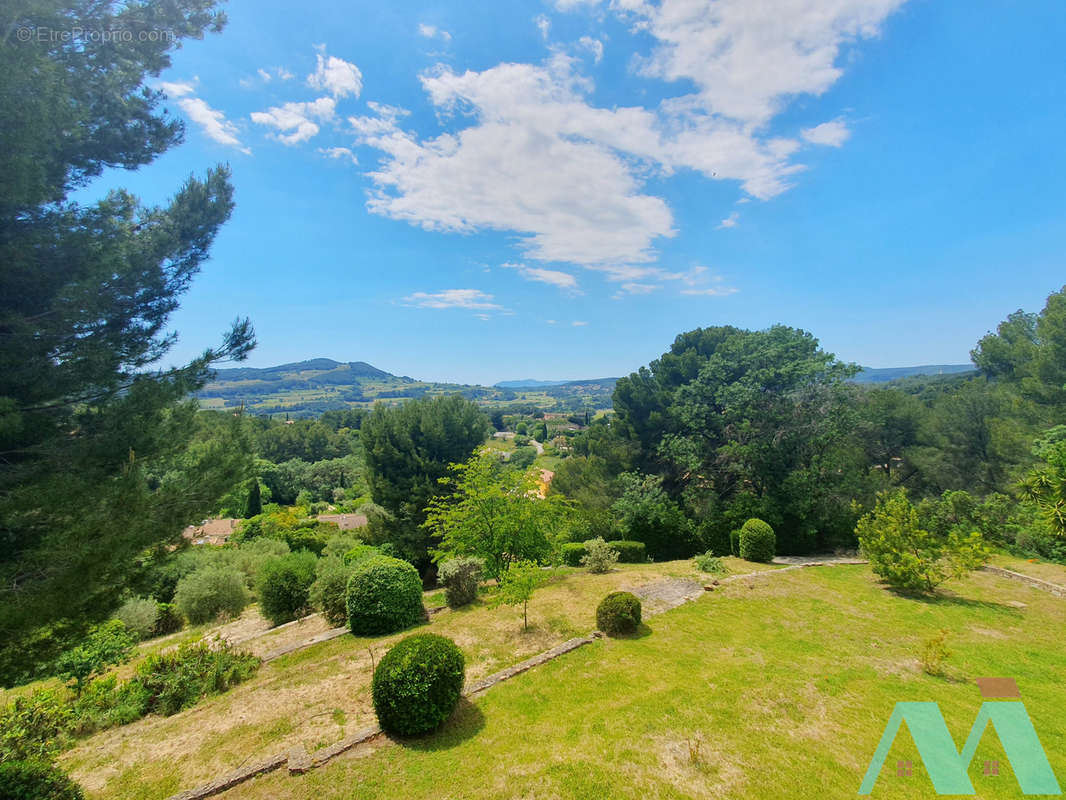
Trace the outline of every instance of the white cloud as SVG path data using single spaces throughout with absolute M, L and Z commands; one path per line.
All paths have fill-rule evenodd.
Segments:
M 672 81 L 692 80 L 699 89 L 694 99 L 708 112 L 751 125 L 763 125 L 781 110 L 788 97 L 803 94 L 822 95 L 843 73 L 836 63 L 842 45 L 878 35 L 882 21 L 906 0 L 791 0 L 769 3 L 746 0 L 663 0 L 657 6 L 643 0 L 617 0 L 616 4 L 658 40 L 658 45 L 641 67 L 644 74 Z
M 840 120 L 833 120 L 801 131 L 802 137 L 809 143 L 834 147 L 840 147 L 850 136 L 850 132 L 846 124 Z
M 381 165 L 370 174 L 369 211 L 433 230 L 464 233 L 491 230 L 513 233 L 524 258 L 545 263 L 546 273 L 569 274 L 554 267 L 568 263 L 603 272 L 611 281 L 650 286 L 661 280 L 685 280 L 655 266 L 659 240 L 676 235 L 673 213 L 663 198 L 646 189 L 649 178 L 663 178 L 682 170 L 694 170 L 709 179 L 737 181 L 747 197 L 766 200 L 786 191 L 804 166 L 793 161 L 805 141 L 839 145 L 848 136 L 843 122 L 825 123 L 794 137 L 769 134 L 767 124 L 794 95 L 824 93 L 842 73 L 836 63 L 843 47 L 877 34 L 884 19 L 906 0 L 783 0 L 777 3 L 753 3 L 746 0 L 612 0 L 611 7 L 656 41 L 649 55 L 636 63 L 642 74 L 678 83 L 684 93 L 652 107 L 595 107 L 590 100 L 594 88 L 577 59 L 558 48 L 543 64 L 502 63 L 485 70 L 457 73 L 442 65 L 421 77 L 422 85 L 447 132 L 426 138 L 401 126 L 402 109 L 372 105 L 372 114 L 349 118 L 357 142 L 382 153 Z M 578 44 L 599 60 L 603 44 L 587 35 Z M 596 3 L 588 0 L 556 0 L 562 11 Z M 542 14 L 535 21 L 546 39 L 551 22 Z M 724 229 L 735 226 L 740 216 L 735 211 L 719 223 Z M 705 290 L 689 283 L 692 292 L 723 294 L 727 289 Z
M 335 160 L 340 159 L 346 160 L 353 164 L 358 164 L 358 160 L 356 155 L 350 148 L 342 147 L 331 147 L 329 148 L 318 148 L 317 152 L 327 157 Z
M 604 49 L 602 41 L 588 36 L 582 36 L 579 40 L 579 44 L 588 51 L 592 53 L 595 62 L 598 63 L 602 60 Z
M 333 56 L 327 56 L 321 51 L 317 56 L 317 64 L 315 72 L 308 75 L 307 80 L 307 85 L 314 89 L 328 92 L 335 98 L 347 96 L 359 97 L 362 89 L 362 74 L 356 65 Z
M 285 145 L 292 145 L 308 140 L 317 134 L 320 129 L 318 124 L 312 120 L 327 121 L 334 117 L 336 101 L 330 97 L 322 97 L 314 101 L 301 103 L 297 102 L 287 103 L 279 107 L 273 107 L 261 112 L 252 112 L 250 116 L 254 123 L 274 128 L 279 132 L 271 136 Z
M 500 266 L 509 269 L 516 269 L 522 277 L 528 280 L 550 284 L 567 291 L 574 293 L 580 293 L 577 280 L 572 274 L 557 270 L 529 267 L 524 264 L 505 263 Z
M 160 82 L 159 87 L 170 97 L 177 98 L 185 96 L 194 92 L 195 88 L 190 82 Z
M 550 32 L 551 23 L 547 16 L 542 14 L 536 17 L 534 21 L 543 39 L 547 39 Z
M 225 117 L 223 112 L 213 108 L 205 101 L 192 95 L 196 88 L 190 82 L 163 82 L 158 85 L 168 96 L 176 98 L 176 103 L 184 112 L 187 117 L 200 126 L 206 136 L 218 143 L 237 148 L 240 152 L 251 155 L 251 150 L 242 144 L 238 136 L 239 128 Z
M 626 282 L 621 285 L 621 289 L 630 294 L 639 295 L 651 293 L 662 288 L 660 285 L 632 282 Z
M 712 288 L 694 289 L 683 289 L 679 292 L 683 295 L 696 296 L 728 296 L 736 293 L 740 290 L 732 287 L 710 287 Z
M 275 73 L 278 78 L 282 80 L 290 80 L 295 77 L 294 73 L 288 70 L 283 67 L 275 67 Z
M 493 295 L 474 289 L 450 289 L 435 293 L 416 292 L 402 299 L 405 304 L 423 308 L 440 309 L 457 308 L 477 310 L 497 310 L 502 308 L 499 304 L 495 303 Z
M 716 229 L 727 229 L 735 227 L 738 223 L 739 217 L 739 212 L 734 211 L 726 218 L 722 219 L 720 223 L 716 227 Z
M 265 82 L 270 82 L 273 76 L 268 72 L 265 69 L 259 68 L 257 72 L 261 79 Z
M 418 33 L 423 37 L 432 39 L 439 38 L 444 41 L 449 41 L 453 38 L 449 32 L 432 25 L 423 23 L 418 25 Z
M 587 326 L 589 323 L 586 321 L 574 321 L 570 324 L 575 327 L 580 327 Z

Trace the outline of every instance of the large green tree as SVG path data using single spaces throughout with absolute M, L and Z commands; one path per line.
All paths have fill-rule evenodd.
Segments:
M 488 577 L 499 577 L 515 561 L 549 561 L 559 532 L 563 529 L 568 508 L 565 500 L 555 493 L 542 498 L 539 469 L 533 467 L 523 470 L 504 467 L 493 452 L 480 452 L 464 463 L 451 465 L 442 483 L 450 493 L 434 498 L 428 505 L 425 527 L 440 543 L 433 555 L 437 561 L 456 556 L 472 556 L 484 559 Z
M 201 179 L 190 178 L 164 207 L 145 207 L 131 194 L 115 190 L 93 204 L 68 199 L 108 167 L 141 167 L 182 139 L 182 124 L 161 109 L 163 96 L 145 83 L 169 65 L 169 52 L 185 38 L 196 38 L 224 24 L 212 0 L 129 1 L 125 2 L 14 0 L 5 4 L 0 43 L 0 347 L 0 682 L 10 683 L 29 674 L 61 645 L 112 610 L 139 551 L 177 536 L 182 526 L 208 511 L 222 493 L 245 475 L 246 458 L 234 444 L 241 434 L 234 424 L 218 439 L 189 446 L 195 431 L 195 407 L 184 399 L 204 383 L 215 361 L 243 358 L 254 343 L 247 320 L 235 323 L 221 344 L 181 368 L 153 369 L 175 340 L 165 326 L 233 207 L 228 170 L 218 166 Z M 130 31 L 130 36 L 50 36 L 47 31 Z
M 447 490 L 438 481 L 447 475 L 449 464 L 465 462 L 486 439 L 491 429 L 490 418 L 474 403 L 457 394 L 409 401 L 397 406 L 378 405 L 362 423 L 361 434 L 367 469 L 367 479 L 373 501 L 387 511 L 387 516 L 373 516 L 371 525 L 376 540 L 392 544 L 401 556 L 421 566 L 428 565 L 431 534 L 421 526 L 426 520 L 425 509 L 433 498 Z

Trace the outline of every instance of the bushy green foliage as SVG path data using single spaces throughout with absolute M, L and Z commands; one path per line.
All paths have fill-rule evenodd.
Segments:
M 11 761 L 0 764 L 0 800 L 84 800 L 84 795 L 79 785 L 70 778 L 58 767 L 52 764 L 38 761 Z
M 727 571 L 725 565 L 720 557 L 714 555 L 710 552 L 695 556 L 694 562 L 697 568 L 702 572 L 714 574 L 721 574 Z
M 266 561 L 260 571 L 258 586 L 260 612 L 276 626 L 294 619 L 309 607 L 309 590 L 315 579 L 315 572 L 318 559 L 309 551 L 300 551 Z
M 539 496 L 542 488 L 539 470 L 533 469 L 523 471 L 502 469 L 498 461 L 491 453 L 481 452 L 464 463 L 449 465 L 449 475 L 440 482 L 454 491 L 450 496 L 435 498 L 426 508 L 426 528 L 439 537 L 440 545 L 433 553 L 435 560 L 462 555 L 484 558 L 488 577 L 495 577 L 505 571 L 510 563 L 517 560 L 549 560 L 557 530 L 564 529 L 569 506 L 557 495 Z
M 773 528 L 767 523 L 760 519 L 755 518 L 747 520 L 739 531 L 739 554 L 741 558 L 750 561 L 768 563 L 772 561 L 775 555 L 776 539 Z
M 67 692 L 48 689 L 38 689 L 29 694 L 17 696 L 0 712 L 0 764 L 12 761 L 37 760 L 48 761 L 58 753 L 73 719 L 73 712 L 68 702 Z
M 456 608 L 469 604 L 477 598 L 479 584 L 484 574 L 484 562 L 481 558 L 469 557 L 459 557 L 446 560 L 440 564 L 438 572 L 438 582 L 444 586 L 446 601 L 449 607 Z
M 907 498 L 903 490 L 879 494 L 875 509 L 858 520 L 856 531 L 861 550 L 870 561 L 871 569 L 893 586 L 904 591 L 930 592 L 947 579 L 961 577 L 987 561 L 989 553 L 980 534 L 976 532 L 966 534 L 954 529 L 941 534 L 921 528 L 918 512 Z
M 415 563 L 428 563 L 432 532 L 422 527 L 430 501 L 448 491 L 438 481 L 447 474 L 448 465 L 465 462 L 484 441 L 491 429 L 488 417 L 474 402 L 455 394 L 447 396 L 415 399 L 396 406 L 379 405 L 363 420 L 360 437 L 364 446 L 368 484 L 374 501 L 389 513 L 379 520 L 374 544 L 388 542 L 395 547 L 398 554 Z
M 119 682 L 114 674 L 92 681 L 72 704 L 74 715 L 69 731 L 76 736 L 86 736 L 99 731 L 131 723 L 147 714 L 150 698 L 148 690 L 136 681 Z
M 309 597 L 312 607 L 321 612 L 329 624 L 334 627 L 343 626 L 347 621 L 347 587 L 353 568 L 340 558 L 335 556 L 328 556 L 318 560 L 314 584 L 310 586 Z
M 610 540 L 606 543 L 617 551 L 619 555 L 618 561 L 621 563 L 643 563 L 647 562 L 646 546 L 644 542 L 627 540 Z
M 428 633 L 407 637 L 392 647 L 377 666 L 373 675 L 372 690 L 374 707 L 381 727 L 388 732 L 403 736 L 415 736 L 435 730 L 452 714 L 459 700 L 464 683 L 465 663 L 461 650 L 450 639 Z
M 581 564 L 587 568 L 590 573 L 599 574 L 609 572 L 619 559 L 619 552 L 601 538 L 595 538 L 584 543 L 585 553 L 581 560 Z
M 159 615 L 159 605 L 154 600 L 146 598 L 131 598 L 124 603 L 115 614 L 115 618 L 121 621 L 129 632 L 141 640 L 147 639 L 154 635 L 157 619 Z
M 385 556 L 375 556 L 363 560 L 355 565 L 348 583 L 346 599 L 349 626 L 353 634 L 358 636 L 387 634 L 402 630 L 415 624 L 425 615 L 422 599 L 422 583 L 417 571 L 409 562 Z
M 233 617 L 239 616 L 250 600 L 243 574 L 231 567 L 219 565 L 203 567 L 184 577 L 178 582 L 174 602 L 190 623 L 199 624 L 217 619 L 222 615 Z
M 100 674 L 110 667 L 128 660 L 136 642 L 136 637 L 129 631 L 121 620 L 113 619 L 94 628 L 83 642 L 62 654 L 56 663 L 56 673 L 75 684 L 76 691 L 80 693 L 86 680 L 93 675 Z
M 585 542 L 572 542 L 570 543 L 564 543 L 561 547 L 561 553 L 563 561 L 566 565 L 576 567 L 581 565 L 581 562 L 586 553 Z
M 197 703 L 201 698 L 224 692 L 233 686 L 254 676 L 261 663 L 257 656 L 235 649 L 223 640 L 212 644 L 204 642 L 183 645 L 174 651 L 150 655 L 139 664 L 131 684 L 142 692 L 146 702 L 144 713 L 174 714 Z
M 669 560 L 692 556 L 698 547 L 693 525 L 675 501 L 663 490 L 661 477 L 623 473 L 619 480 L 623 490 L 621 497 L 611 506 L 620 522 L 620 527 L 625 539 L 644 542 L 649 556 L 656 560 Z
M 641 622 L 642 607 L 639 598 L 629 592 L 618 591 L 607 594 L 597 607 L 596 615 L 597 625 L 600 630 L 612 635 L 634 633 L 637 629 Z
M 357 544 L 343 552 L 343 560 L 345 564 L 352 566 L 367 558 L 382 554 L 382 551 L 377 547 L 365 544 Z

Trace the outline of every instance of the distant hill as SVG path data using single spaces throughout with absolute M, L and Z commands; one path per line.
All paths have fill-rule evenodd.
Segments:
M 956 374 L 968 372 L 977 372 L 973 364 L 956 364 L 954 365 L 929 365 L 891 368 L 878 368 L 864 367 L 852 380 L 857 383 L 885 383 L 899 379 L 922 375 L 930 376 Z
M 294 417 L 314 416 L 328 410 L 370 406 L 377 402 L 395 402 L 427 396 L 458 393 L 485 406 L 528 406 L 567 413 L 608 408 L 616 379 L 597 379 L 571 382 L 553 381 L 514 381 L 488 386 L 421 381 L 405 376 L 397 376 L 364 362 L 340 362 L 325 357 L 263 368 L 243 367 L 217 370 L 212 379 L 196 396 L 203 408 L 212 409 L 243 407 L 256 414 L 283 414 Z
M 495 387 L 504 388 L 528 388 L 558 386 L 567 383 L 567 381 L 539 380 L 533 379 L 520 379 L 518 380 L 501 381 L 494 384 Z

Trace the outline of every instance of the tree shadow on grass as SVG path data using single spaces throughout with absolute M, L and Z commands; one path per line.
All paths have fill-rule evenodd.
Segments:
M 952 606 L 983 610 L 998 614 L 1021 618 L 1022 614 L 1018 608 L 1003 603 L 964 597 L 944 588 L 939 588 L 932 593 L 926 593 L 912 592 L 886 586 L 886 590 L 897 597 L 919 603 L 944 607 Z
M 631 633 L 623 633 L 607 634 L 608 638 L 626 640 L 641 639 L 651 635 L 652 629 L 644 622 L 640 623 L 635 631 Z
M 473 737 L 485 727 L 485 717 L 479 708 L 467 698 L 462 697 L 453 713 L 440 729 L 424 736 L 407 738 L 390 737 L 402 746 L 412 750 L 427 752 L 446 750 L 456 746 Z

